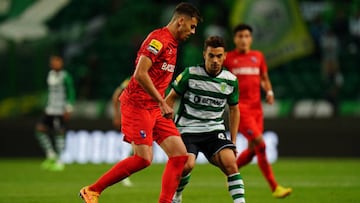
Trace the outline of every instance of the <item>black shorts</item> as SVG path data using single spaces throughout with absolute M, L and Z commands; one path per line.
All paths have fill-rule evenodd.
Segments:
M 183 141 L 187 149 L 187 152 L 193 154 L 197 157 L 199 152 L 202 152 L 210 163 L 211 163 L 211 158 L 221 150 L 225 148 L 230 148 L 234 150 L 236 149 L 236 147 L 230 140 L 226 135 L 224 131 L 212 131 L 214 132 L 200 133 L 185 133 L 181 135 Z
M 41 124 L 46 126 L 48 129 L 53 130 L 59 131 L 60 130 L 65 130 L 65 123 L 64 119 L 62 115 L 50 115 L 44 114 L 40 121 Z

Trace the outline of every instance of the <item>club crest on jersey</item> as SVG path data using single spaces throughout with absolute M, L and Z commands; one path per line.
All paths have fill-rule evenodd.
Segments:
M 141 137 L 144 138 L 146 138 L 146 132 L 144 130 L 140 130 L 140 132 L 139 132 Z
M 221 92 L 225 92 L 227 85 L 225 82 L 221 82 L 220 87 Z
M 252 55 L 251 60 L 253 63 L 257 63 L 257 59 L 254 55 L 253 57 Z
M 147 50 L 156 55 L 157 55 L 163 46 L 163 44 L 159 41 L 155 39 L 152 39 L 149 44 L 147 48 Z

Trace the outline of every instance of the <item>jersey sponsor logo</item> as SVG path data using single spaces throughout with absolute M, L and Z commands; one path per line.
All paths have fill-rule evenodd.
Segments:
M 173 54 L 173 50 L 171 48 L 167 47 L 166 49 L 168 54 L 171 55 Z
M 149 44 L 147 48 L 147 50 L 151 52 L 156 55 L 158 54 L 161 49 L 163 45 L 161 42 L 155 39 L 152 39 Z
M 161 68 L 163 70 L 170 72 L 174 72 L 175 68 L 175 65 L 169 64 L 168 64 L 165 62 L 164 62 Z
M 237 67 L 239 68 L 234 68 L 232 72 L 233 74 L 238 75 L 259 75 L 260 73 L 260 71 L 258 67 Z
M 225 100 L 221 99 L 217 99 L 209 97 L 203 97 L 196 95 L 195 95 L 193 99 L 194 103 L 203 105 L 212 106 L 223 106 L 225 102 Z

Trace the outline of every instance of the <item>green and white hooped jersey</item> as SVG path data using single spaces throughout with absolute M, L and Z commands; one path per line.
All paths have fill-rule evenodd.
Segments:
M 58 71 L 50 70 L 47 77 L 48 93 L 47 104 L 45 110 L 46 114 L 51 115 L 63 115 L 65 111 L 65 109 L 70 107 L 70 109 L 73 104 L 75 99 L 75 93 L 72 79 L 68 72 L 64 70 Z
M 175 118 L 175 122 L 181 134 L 186 133 L 196 133 L 209 132 L 217 130 L 225 130 L 223 115 L 226 104 L 235 105 L 238 103 L 239 94 L 238 89 L 238 81 L 235 75 L 223 68 L 222 72 L 215 77 L 211 76 L 207 74 L 204 67 L 200 66 L 186 68 L 181 74 L 180 74 L 172 84 L 172 88 L 180 95 L 182 96 L 179 108 Z

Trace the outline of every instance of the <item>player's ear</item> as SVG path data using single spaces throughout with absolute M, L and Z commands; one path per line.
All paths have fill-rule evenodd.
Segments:
M 182 16 L 179 16 L 177 23 L 178 21 L 178 25 L 179 27 L 184 24 L 185 20 L 185 16 L 181 15 Z

